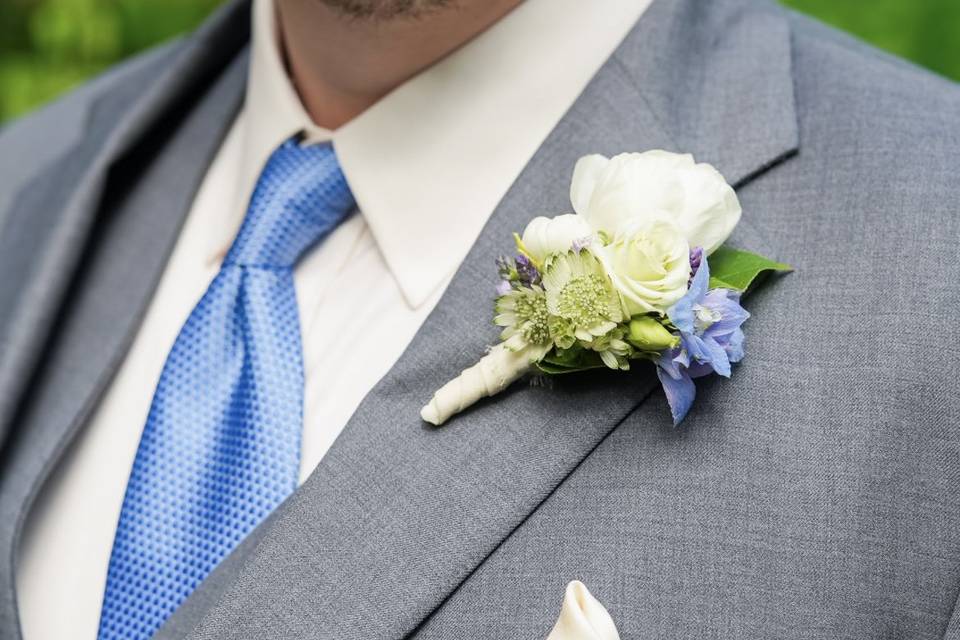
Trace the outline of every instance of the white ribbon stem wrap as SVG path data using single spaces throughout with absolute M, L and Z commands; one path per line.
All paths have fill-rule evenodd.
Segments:
M 437 426 L 441 425 L 451 417 L 472 405 L 482 398 L 496 395 L 531 369 L 530 355 L 526 349 L 511 351 L 501 343 L 494 347 L 476 364 L 465 370 L 456 378 L 446 384 L 436 392 L 430 402 L 421 409 L 422 420 Z

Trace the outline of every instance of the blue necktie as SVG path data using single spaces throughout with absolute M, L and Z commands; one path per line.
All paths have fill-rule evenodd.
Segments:
M 221 560 L 296 488 L 299 465 L 304 381 L 300 327 L 291 267 L 303 252 L 330 232 L 354 207 L 354 201 L 331 145 L 302 147 L 292 139 L 273 152 L 258 181 L 243 224 L 219 272 L 183 326 L 169 354 L 158 383 L 127 486 L 110 560 L 98 636 L 100 640 L 149 638 Z

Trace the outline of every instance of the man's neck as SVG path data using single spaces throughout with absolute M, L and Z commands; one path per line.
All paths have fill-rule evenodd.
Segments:
M 331 7 L 325 0 L 277 0 L 278 24 L 289 71 L 305 108 L 318 126 L 334 130 L 352 119 L 409 78 L 443 58 L 489 27 L 523 0 L 465 0 L 407 15 L 388 17 L 359 17 Z

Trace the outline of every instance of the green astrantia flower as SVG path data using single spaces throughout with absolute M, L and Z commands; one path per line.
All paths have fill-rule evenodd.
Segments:
M 538 361 L 553 347 L 549 327 L 545 290 L 535 285 L 531 287 L 518 287 L 497 298 L 495 305 L 496 314 L 494 320 L 495 324 L 505 328 L 500 335 L 507 348 L 513 351 L 529 349 L 531 360 Z
M 634 354 L 634 349 L 624 339 L 628 330 L 621 325 L 616 327 L 604 335 L 587 342 L 581 341 L 582 346 L 597 352 L 604 364 L 610 369 L 629 370 L 629 365 L 628 359 Z
M 619 297 L 601 263 L 586 248 L 577 252 L 573 251 L 551 255 L 545 262 L 542 279 L 546 297 L 546 303 L 550 316 L 550 331 L 558 347 L 568 349 L 578 340 L 590 349 L 593 341 L 614 329 L 623 319 Z

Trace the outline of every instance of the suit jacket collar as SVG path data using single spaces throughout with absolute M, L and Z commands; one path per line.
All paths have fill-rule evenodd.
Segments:
M 576 158 L 588 152 L 613 153 L 659 147 L 689 153 L 714 163 L 732 182 L 741 186 L 793 152 L 797 147 L 787 23 L 773 10 L 734 0 L 703 3 L 696 0 L 657 1 L 542 146 L 499 205 L 437 307 L 395 367 L 373 389 L 309 480 L 294 494 L 248 548 L 225 562 L 212 595 L 202 587 L 189 607 L 193 621 L 175 620 L 171 626 L 196 629 L 191 637 L 251 637 L 280 627 L 292 635 L 345 638 L 394 638 L 409 635 L 577 467 L 578 463 L 658 387 L 650 367 L 627 374 L 596 373 L 559 379 L 551 386 L 517 386 L 436 429 L 419 422 L 418 411 L 434 390 L 476 360 L 497 337 L 489 322 L 495 256 L 510 250 L 510 232 L 521 229 L 536 211 L 565 209 L 570 173 Z M 755 249 L 764 243 L 752 232 L 748 214 L 737 233 Z M 667 408 L 661 421 L 646 428 L 668 428 Z M 212 607 L 192 606 L 201 599 Z
M 719 0 L 713 3 L 684 0 L 669 2 L 659 0 L 614 55 L 666 135 L 674 142 L 677 150 L 693 153 L 697 160 L 712 163 L 735 188 L 794 152 L 799 144 L 795 105 L 789 25 L 778 7 L 754 0 Z

